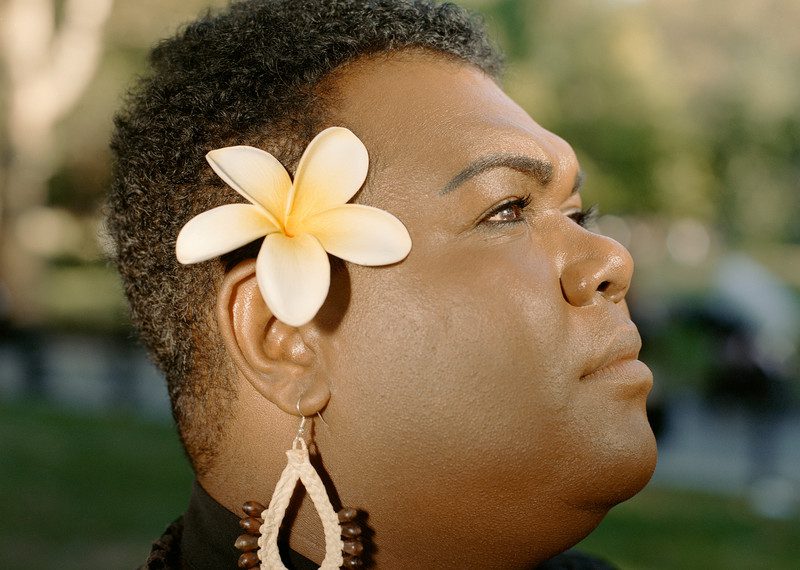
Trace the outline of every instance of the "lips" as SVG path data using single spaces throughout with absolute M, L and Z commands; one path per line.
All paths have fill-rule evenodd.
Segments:
M 588 362 L 581 375 L 581 379 L 594 375 L 602 370 L 614 367 L 624 363 L 626 361 L 631 361 L 636 360 L 641 349 L 641 339 L 636 327 L 631 327 L 622 329 L 615 334 L 610 335 L 609 341 L 605 347 L 594 355 Z

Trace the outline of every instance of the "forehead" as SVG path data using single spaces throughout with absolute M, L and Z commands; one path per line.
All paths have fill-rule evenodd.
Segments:
M 400 175 L 425 184 L 421 187 L 430 191 L 443 187 L 452 176 L 471 162 L 485 156 L 506 153 L 523 155 L 552 162 L 557 175 L 575 162 L 572 150 L 565 141 L 541 127 L 520 107 L 504 93 L 494 80 L 472 65 L 428 52 L 413 51 L 360 60 L 339 71 L 333 78 L 333 121 L 349 127 L 362 139 L 370 153 L 371 176 Z

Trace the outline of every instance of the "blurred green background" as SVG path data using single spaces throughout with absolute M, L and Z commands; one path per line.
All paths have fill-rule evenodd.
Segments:
M 800 3 L 781 0 L 466 0 L 460 3 L 482 12 L 509 59 L 505 88 L 538 122 L 572 142 L 588 175 L 584 201 L 601 205 L 597 229 L 629 246 L 638 267 L 630 302 L 646 342 L 644 356 L 657 375 L 650 416 L 659 436 L 661 456 L 654 482 L 633 500 L 616 508 L 581 546 L 627 568 L 797 568 L 800 563 L 800 437 L 798 344 L 800 328 Z M 102 221 L 102 201 L 109 175 L 111 118 L 132 78 L 145 69 L 148 47 L 205 8 L 226 4 L 204 0 L 0 0 L 3 70 L 0 94 L 0 535 L 0 558 L 5 569 L 55 564 L 62 568 L 124 568 L 140 564 L 152 540 L 185 506 L 191 475 L 170 423 L 165 392 L 158 375 L 132 340 L 120 284 L 105 258 L 108 247 Z

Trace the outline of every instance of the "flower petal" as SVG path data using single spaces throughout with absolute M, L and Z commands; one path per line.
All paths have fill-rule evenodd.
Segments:
M 201 262 L 234 250 L 258 238 L 279 230 L 264 214 L 261 208 L 248 204 L 231 204 L 217 207 L 197 215 L 184 225 L 176 240 L 176 255 L 180 263 L 187 264 Z
M 270 310 L 281 321 L 291 326 L 300 326 L 312 320 L 327 296 L 330 283 L 330 266 L 327 254 L 315 237 L 309 234 L 301 234 L 290 238 L 281 233 L 272 233 L 265 239 L 256 262 L 256 274 L 258 285 Z
M 275 157 L 266 151 L 249 146 L 233 146 L 210 151 L 206 157 L 213 170 L 230 186 L 252 203 L 263 208 L 274 218 L 273 222 L 277 225 L 283 214 L 291 186 L 291 180 L 285 169 Z
M 367 176 L 369 161 L 367 149 L 354 133 L 344 127 L 330 127 L 319 133 L 309 144 L 302 156 L 298 165 L 292 190 L 287 204 L 286 219 L 290 211 L 292 219 L 298 222 L 306 217 L 345 203 L 359 190 Z
M 411 247 L 411 240 L 407 229 L 395 216 L 381 209 L 358 204 L 345 204 L 307 218 L 302 225 L 302 231 L 313 234 L 320 242 L 326 251 L 340 258 L 362 265 L 383 265 L 399 261 L 406 257 Z

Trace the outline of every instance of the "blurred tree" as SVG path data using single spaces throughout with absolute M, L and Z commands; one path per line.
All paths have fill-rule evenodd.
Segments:
M 778 274 L 800 285 L 800 258 L 800 235 L 800 100 L 800 36 L 794 29 L 800 18 L 800 3 L 781 0 L 535 0 L 456 0 L 483 13 L 510 57 L 505 88 L 538 122 L 572 142 L 588 175 L 586 199 L 600 202 L 602 211 L 625 215 L 632 229 L 645 226 L 651 237 L 634 241 L 655 244 L 663 250 L 673 221 L 686 218 L 718 231 L 705 234 L 713 253 L 719 238 L 742 247 L 764 246 L 760 259 Z M 36 166 L 24 170 L 34 181 L 13 182 L 17 175 L 6 170 L 0 217 L 2 245 L 0 280 L 37 284 L 32 275 L 45 269 L 45 287 L 16 286 L 17 292 L 46 310 L 83 319 L 108 311 L 107 321 L 117 319 L 123 301 L 113 274 L 101 265 L 102 252 L 95 239 L 110 163 L 107 143 L 120 95 L 135 76 L 144 70 L 148 48 L 203 9 L 226 5 L 228 0 L 141 0 L 116 3 L 106 23 L 100 24 L 94 7 L 95 31 L 88 34 L 103 55 L 89 84 L 75 91 L 67 86 L 72 76 L 39 83 L 60 108 L 56 112 L 34 103 L 37 99 L 21 94 L 18 73 L 52 74 L 56 60 L 73 59 L 62 54 L 66 25 L 89 25 L 69 18 L 69 9 L 81 0 L 0 0 L 7 15 L 14 5 L 30 12 L 37 6 L 49 14 L 37 33 L 25 32 L 3 15 L 6 74 L 0 127 L 4 169 L 23 159 Z M 21 248 L 12 226 L 18 226 L 23 208 L 9 205 L 15 199 L 50 207 L 59 215 L 39 218 L 39 226 L 59 225 L 62 236 L 55 253 L 35 255 Z M 689 282 L 665 274 L 664 258 L 642 255 L 640 279 L 649 269 L 662 272 L 649 282 L 701 289 L 711 271 L 692 266 Z M 48 144 L 34 143 L 34 127 L 19 128 L 13 105 L 23 105 L 36 121 L 46 119 Z M 20 154 L 19 145 L 28 145 L 27 154 Z M 31 49 L 35 55 L 13 55 Z M 16 300 L 18 311 L 27 306 Z
M 62 6 L 54 0 L 7 0 L 2 15 L 2 36 L 8 92 L 4 159 L 5 190 L 0 201 L 0 219 L 2 275 L 11 297 L 11 311 L 17 321 L 34 321 L 41 317 L 38 300 L 35 294 L 44 260 L 30 256 L 20 244 L 19 236 L 27 229 L 17 225 L 31 212 L 46 205 L 47 182 L 57 169 L 60 153 L 55 144 L 54 126 L 76 105 L 97 69 L 103 46 L 102 30 L 111 12 L 113 0 L 67 0 Z M 56 25 L 57 6 L 62 9 L 60 25 Z M 56 231 L 51 226 L 35 228 L 44 231 Z
M 731 243 L 742 245 L 798 240 L 800 233 L 800 105 L 800 34 L 796 34 L 800 3 L 777 0 L 732 0 L 724 3 L 699 0 L 546 0 L 533 2 L 509 0 L 475 0 L 469 4 L 485 12 L 511 57 L 507 88 L 538 121 L 574 144 L 590 176 L 588 194 L 600 199 L 604 209 L 620 213 L 694 217 L 717 226 Z

